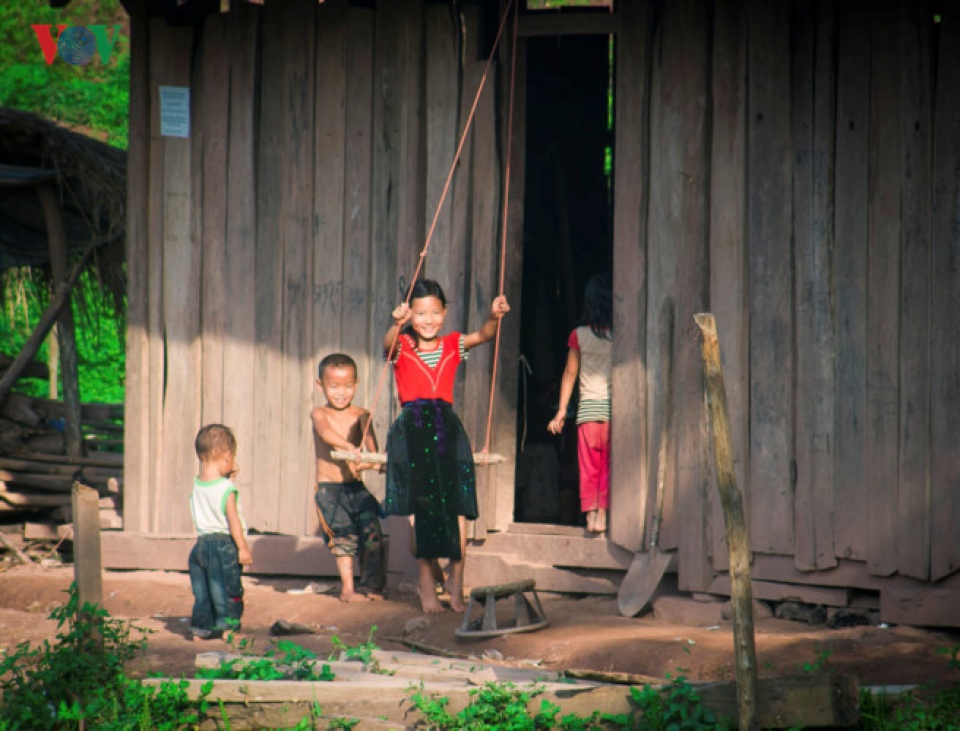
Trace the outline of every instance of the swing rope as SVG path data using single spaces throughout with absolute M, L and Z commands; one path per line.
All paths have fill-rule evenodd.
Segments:
M 507 201 L 510 175 L 510 144 L 512 136 L 516 55 L 517 15 L 516 0 L 509 0 L 503 15 L 489 56 L 487 60 L 469 113 L 462 132 L 431 223 L 404 301 L 408 306 L 411 300 L 413 288 L 423 268 L 433 236 L 465 143 L 473 122 L 476 110 L 511 10 L 514 10 L 513 37 L 513 52 L 511 64 L 507 149 L 505 172 L 499 284 L 499 295 L 503 294 L 505 281 Z M 488 464 L 503 461 L 489 454 L 489 446 L 502 317 L 498 318 L 491 383 L 485 445 L 478 461 Z M 374 412 L 381 396 L 400 335 L 399 327 L 386 354 L 384 366 L 381 370 L 370 411 Z M 335 450 L 330 453 L 332 458 L 347 461 L 365 461 L 373 463 L 382 463 L 386 461 L 384 456 L 360 451 L 359 457 L 355 452 Z M 372 418 L 367 420 L 360 443 L 365 445 L 372 423 Z

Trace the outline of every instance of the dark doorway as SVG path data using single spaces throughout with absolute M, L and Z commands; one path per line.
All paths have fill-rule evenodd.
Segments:
M 548 434 L 547 425 L 557 410 L 561 377 L 566 360 L 568 335 L 580 322 L 584 288 L 590 276 L 610 268 L 612 259 L 612 84 L 613 38 L 605 35 L 537 36 L 527 40 L 527 98 L 524 210 L 524 240 L 520 346 L 523 359 L 518 398 L 518 431 L 515 518 L 518 522 L 582 525 L 579 503 L 575 418 L 568 417 L 562 436 Z M 575 410 L 576 392 L 570 408 Z

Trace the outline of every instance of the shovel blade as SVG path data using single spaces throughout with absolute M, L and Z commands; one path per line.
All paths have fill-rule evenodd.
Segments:
M 671 557 L 655 548 L 645 553 L 637 553 L 622 581 L 618 591 L 618 608 L 621 615 L 629 617 L 636 616 L 647 605 L 665 573 Z

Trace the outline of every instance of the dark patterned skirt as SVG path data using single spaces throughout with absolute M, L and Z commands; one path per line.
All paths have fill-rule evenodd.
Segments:
M 381 506 L 385 515 L 415 516 L 416 558 L 461 558 L 458 515 L 474 521 L 478 516 L 474 462 L 471 445 L 461 422 L 449 403 L 439 400 L 418 400 L 404 404 L 400 414 L 390 429 L 387 440 L 386 496 Z

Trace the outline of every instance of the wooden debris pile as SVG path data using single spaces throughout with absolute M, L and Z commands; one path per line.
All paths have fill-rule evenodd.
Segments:
M 56 523 L 71 522 L 71 491 L 75 481 L 94 488 L 100 493 L 101 528 L 121 529 L 123 453 L 115 450 L 122 447 L 122 405 L 86 404 L 81 406 L 86 457 L 70 457 L 65 454 L 62 428 L 64 409 L 62 402 L 11 393 L 0 401 L 0 520 L 28 516 L 34 520 L 46 519 Z

